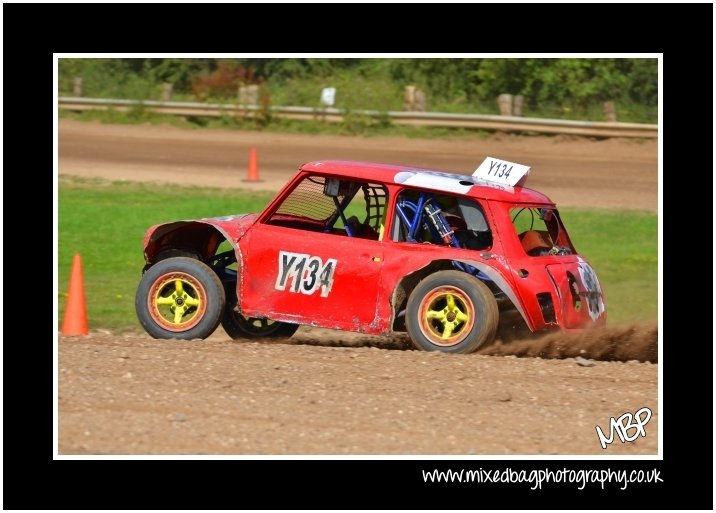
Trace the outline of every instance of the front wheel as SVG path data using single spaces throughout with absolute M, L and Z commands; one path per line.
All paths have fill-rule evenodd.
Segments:
M 420 282 L 409 296 L 406 312 L 406 327 L 412 341 L 419 349 L 455 353 L 469 353 L 494 340 L 499 318 L 499 310 L 494 296 L 488 287 L 475 277 L 462 272 L 449 270 L 436 272 Z
M 225 293 L 221 281 L 214 271 L 201 261 L 186 257 L 170 257 L 156 263 L 144 273 L 138 287 L 135 302 L 137 317 L 144 328 L 153 338 L 168 339 L 204 339 L 212 334 L 220 322 L 225 303 Z
M 222 326 L 228 335 L 233 339 L 272 338 L 290 338 L 297 330 L 300 325 L 275 321 L 265 318 L 259 318 L 245 317 L 233 309 L 236 304 L 236 299 L 228 300 L 221 322 Z

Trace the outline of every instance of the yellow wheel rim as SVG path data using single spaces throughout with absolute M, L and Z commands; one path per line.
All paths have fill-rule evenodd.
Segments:
M 433 344 L 444 347 L 454 346 L 464 341 L 471 331 L 474 324 L 474 306 L 469 296 L 460 289 L 452 286 L 440 286 L 430 291 L 421 301 L 419 310 L 421 331 Z
M 178 332 L 186 331 L 197 325 L 204 316 L 206 309 L 206 293 L 202 284 L 195 277 L 183 272 L 170 272 L 159 277 L 150 288 L 149 295 L 150 314 L 153 320 L 163 328 L 169 331 Z

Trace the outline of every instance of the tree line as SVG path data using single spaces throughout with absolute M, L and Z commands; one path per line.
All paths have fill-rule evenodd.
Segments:
M 238 83 L 270 83 L 274 86 L 311 77 L 330 77 L 338 73 L 353 73 L 364 78 L 378 77 L 391 80 L 399 88 L 412 84 L 421 88 L 432 98 L 448 101 L 459 99 L 469 102 L 491 100 L 503 93 L 524 96 L 526 102 L 533 104 L 555 104 L 579 107 L 609 100 L 625 101 L 645 106 L 656 106 L 658 102 L 657 59 L 653 58 L 366 58 L 128 58 L 87 59 L 66 58 L 59 61 L 60 89 L 71 90 L 70 83 L 74 76 L 81 76 L 88 86 L 109 95 L 132 91 L 141 96 L 141 91 L 165 82 L 172 83 L 176 92 L 194 95 L 201 87 L 210 88 L 213 97 L 235 96 Z

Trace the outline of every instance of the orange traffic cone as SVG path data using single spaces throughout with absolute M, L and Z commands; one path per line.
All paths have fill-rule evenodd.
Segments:
M 61 331 L 61 335 L 88 335 L 89 331 L 86 307 L 81 258 L 78 252 L 74 257 L 71 273 L 68 299 L 62 326 Z
M 250 148 L 249 162 L 248 173 L 248 177 L 242 181 L 251 182 L 259 182 L 263 181 L 259 179 L 258 165 L 257 160 L 257 152 L 255 147 Z

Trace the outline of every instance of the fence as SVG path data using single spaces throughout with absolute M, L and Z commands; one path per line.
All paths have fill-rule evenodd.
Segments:
M 355 110 L 348 111 L 334 108 L 284 107 L 273 106 L 268 108 L 272 117 L 302 120 L 318 120 L 328 122 L 341 122 L 347 113 L 371 117 L 389 117 L 394 124 L 417 126 L 466 128 L 510 132 L 525 132 L 549 134 L 561 134 L 608 138 L 617 137 L 657 138 L 659 125 L 616 122 L 600 122 L 531 118 L 507 116 L 422 112 Z M 117 99 L 103 99 L 72 97 L 59 97 L 59 108 L 73 111 L 106 110 L 128 111 L 132 109 L 142 108 L 152 112 L 171 115 L 207 117 L 235 116 L 251 119 L 263 111 L 261 106 L 252 105 L 157 101 L 144 101 Z

